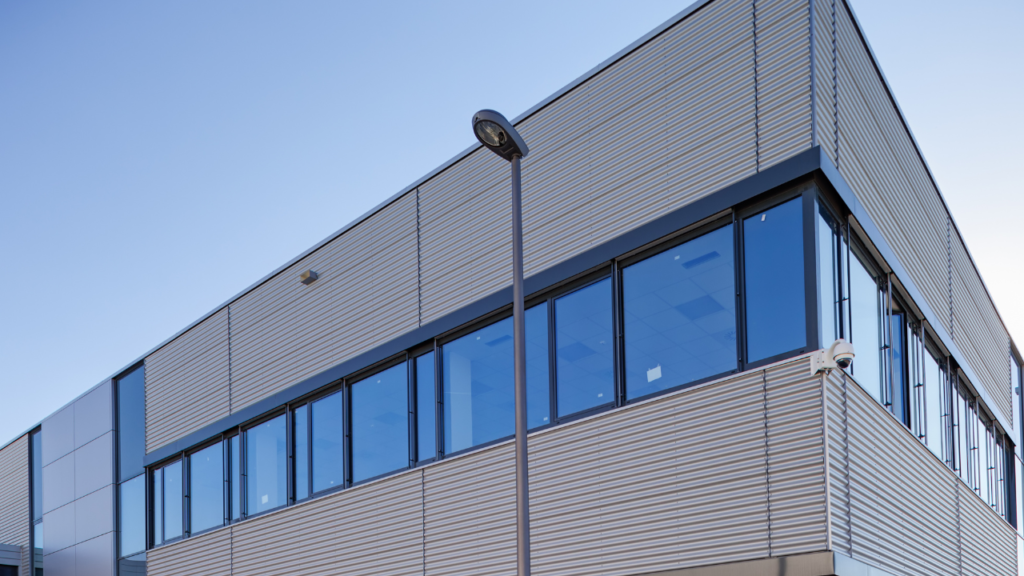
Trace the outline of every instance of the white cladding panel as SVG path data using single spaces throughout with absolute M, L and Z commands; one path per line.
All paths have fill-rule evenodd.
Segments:
M 152 451 L 230 414 L 229 315 L 225 307 L 146 358 L 145 370 L 146 420 L 146 437 L 147 451 Z
M 30 519 L 29 462 L 29 435 L 25 434 L 0 450 L 0 544 L 22 546 L 21 575 L 25 576 L 29 574 Z

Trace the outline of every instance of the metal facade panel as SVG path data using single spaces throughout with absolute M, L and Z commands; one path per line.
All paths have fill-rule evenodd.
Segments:
M 554 430 L 538 436 L 531 446 L 531 543 L 534 572 L 545 575 L 601 574 L 634 574 L 763 557 L 769 554 L 766 479 L 764 464 L 765 438 L 762 372 L 755 372 Z
M 851 503 L 848 442 L 849 428 L 845 372 L 833 371 L 825 378 L 828 426 L 827 445 L 829 456 L 829 505 L 831 520 L 832 548 L 836 551 L 852 557 L 851 538 Z
M 423 471 L 423 561 L 426 575 L 515 575 L 516 568 L 515 480 L 513 446 L 508 443 L 461 458 L 446 465 L 429 467 Z
M 228 309 L 224 308 L 146 358 L 145 363 L 146 425 L 146 448 L 149 452 L 230 414 L 229 365 L 229 336 Z
M 0 451 L 0 543 L 22 547 L 21 575 L 27 576 L 29 572 L 30 521 L 29 435 L 26 434 L 9 444 Z
M 1003 521 L 969 488 L 961 482 L 957 482 L 959 498 L 961 550 L 963 561 L 961 574 L 968 576 L 1017 576 L 1017 537 L 1014 529 Z
M 758 168 L 762 170 L 812 145 L 811 29 L 810 0 L 755 0 L 757 117 Z
M 168 545 L 149 550 L 147 554 L 146 572 L 148 576 L 229 576 L 242 573 L 232 569 L 232 527 L 223 529 Z
M 411 192 L 359 225 L 345 233 L 230 305 L 232 410 L 236 411 L 410 329 L 418 326 L 417 282 L 416 193 Z M 298 275 L 309 268 L 316 271 L 320 278 L 308 286 L 300 283 Z

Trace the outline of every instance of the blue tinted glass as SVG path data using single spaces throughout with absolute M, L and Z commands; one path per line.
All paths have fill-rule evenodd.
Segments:
M 906 363 L 906 338 L 903 325 L 903 314 L 893 314 L 891 318 L 892 330 L 892 413 L 907 425 L 909 413 L 907 400 Z
M 224 464 L 222 443 L 218 443 L 191 455 L 189 459 L 189 468 L 190 482 L 189 486 L 190 524 L 190 532 L 195 533 L 224 524 L 224 501 L 223 497 L 224 481 L 223 468 Z
M 304 405 L 293 411 L 293 440 L 294 481 L 295 500 L 301 500 L 309 496 L 309 437 L 308 405 Z
M 31 469 L 32 479 L 31 489 L 32 491 L 32 513 L 34 521 L 41 520 L 43 515 L 42 502 L 42 438 L 41 431 L 32 433 L 30 437 L 31 447 L 32 471 Z
M 352 411 L 352 470 L 354 482 L 377 476 L 401 468 L 407 467 L 409 463 L 409 415 L 407 365 L 403 363 L 351 385 Z
M 158 544 L 163 541 L 163 470 L 156 470 L 152 475 L 152 498 L 153 502 L 152 521 L 153 543 Z
M 611 402 L 614 398 L 613 343 L 611 280 L 605 279 L 558 298 L 555 302 L 556 349 L 557 367 L 557 407 L 559 416 L 571 414 Z
M 730 224 L 623 269 L 626 388 L 627 398 L 632 399 L 733 370 L 737 365 L 733 228 Z
M 344 481 L 344 437 L 342 392 L 337 392 L 314 402 L 312 406 L 313 458 L 313 490 L 316 492 L 343 485 Z
M 230 518 L 237 521 L 241 516 L 241 477 L 240 454 L 239 442 L 240 436 L 235 435 L 230 440 L 230 491 L 231 495 L 230 512 Z
M 547 301 L 526 310 L 525 321 L 526 334 L 527 394 L 527 425 L 530 429 L 550 423 L 550 392 L 548 336 L 548 310 Z
M 183 463 L 179 461 L 162 468 L 163 477 L 164 528 L 163 532 L 165 541 L 181 537 L 183 533 Z
M 41 565 L 44 547 L 44 522 L 39 522 L 34 525 L 33 536 L 33 547 L 34 547 L 37 560 L 35 564 L 38 570 Z M 143 526 L 139 528 L 145 528 Z
M 744 267 L 745 277 L 747 360 L 754 362 L 803 347 L 807 344 L 806 325 L 801 197 L 797 198 L 748 218 L 744 222 Z
M 839 292 L 839 280 L 837 260 L 839 242 L 839 238 L 835 230 L 835 222 L 823 206 L 819 206 L 817 217 L 817 260 L 819 299 L 820 335 L 820 346 L 824 348 L 830 346 L 839 336 L 838 314 Z
M 876 281 L 858 258 L 850 258 L 850 277 L 851 341 L 855 346 L 856 356 L 851 368 L 855 380 L 879 402 L 883 404 L 881 388 L 881 355 L 879 293 Z
M 145 501 L 145 475 L 141 475 L 133 479 L 123 483 L 119 486 L 120 496 L 119 508 L 120 522 L 120 544 L 119 556 L 127 556 L 145 550 L 145 522 L 146 518 Z M 41 543 L 37 542 L 35 547 L 42 547 Z
M 247 514 L 251 515 L 285 505 L 287 492 L 286 437 L 286 416 L 282 415 L 246 431 L 246 488 Z
M 436 456 L 436 406 L 434 360 L 434 353 L 431 352 L 416 358 L 416 383 L 418 460 L 426 460 Z
M 123 481 L 143 472 L 143 458 L 145 454 L 145 394 L 144 367 L 140 367 L 117 380 L 118 406 L 117 419 L 118 423 L 119 479 Z

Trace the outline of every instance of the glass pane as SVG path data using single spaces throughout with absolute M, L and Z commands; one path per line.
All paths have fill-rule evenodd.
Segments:
M 42 438 L 41 431 L 33 433 L 30 437 L 32 468 L 31 472 L 32 478 L 31 489 L 32 493 L 31 497 L 33 521 L 37 521 L 42 520 L 43 513 L 42 498 Z
M 632 399 L 733 370 L 737 365 L 733 228 L 730 224 L 623 269 L 626 388 L 627 398 Z
M 44 522 L 39 522 L 34 525 L 33 532 L 33 546 L 37 558 L 36 567 L 40 566 L 39 562 L 43 559 L 42 558 L 44 547 Z
M 189 456 L 190 492 L 190 533 L 195 533 L 224 524 L 224 506 L 223 493 L 224 479 L 223 468 L 224 464 L 222 443 L 217 443 Z
M 947 410 L 942 401 L 944 396 L 942 390 L 945 384 L 945 374 L 939 363 L 931 354 L 926 352 L 924 356 L 925 364 L 925 376 L 924 380 L 925 394 L 924 419 L 925 442 L 934 455 L 945 462 L 945 457 L 942 450 L 942 446 L 944 434 L 944 424 Z
M 230 439 L 230 491 L 231 495 L 230 512 L 230 518 L 237 521 L 241 516 L 241 488 L 242 484 L 241 477 L 240 452 L 240 436 L 236 435 Z
M 819 206 L 817 218 L 817 241 L 819 304 L 820 328 L 820 347 L 827 348 L 839 337 L 838 314 L 839 292 L 839 277 L 837 264 L 838 240 L 835 221 L 823 206 Z
M 529 430 L 550 423 L 550 393 L 548 333 L 548 310 L 547 301 L 526 310 L 525 319 L 526 341 L 526 351 L 527 425 Z
M 120 556 L 128 556 L 145 550 L 145 523 L 146 519 L 145 492 L 145 474 L 120 484 L 119 520 L 120 530 Z M 42 547 L 37 542 L 36 547 Z
M 126 480 L 143 472 L 143 458 L 145 454 L 145 394 L 144 367 L 140 367 L 117 380 L 118 406 L 117 423 L 118 421 L 119 480 Z
M 152 540 L 154 545 L 161 543 L 163 540 L 163 470 L 156 470 L 152 476 L 152 499 L 153 503 L 152 520 L 152 531 L 153 535 Z
M 862 263 L 856 258 L 852 258 L 850 263 L 851 303 L 851 314 L 852 320 L 851 341 L 854 345 L 856 356 L 852 366 L 852 372 L 855 380 L 879 402 L 883 403 L 881 385 L 881 355 L 879 293 L 877 283 Z
M 337 392 L 312 403 L 313 461 L 313 490 L 316 492 L 344 485 L 344 439 L 343 416 L 343 398 L 341 392 Z
M 1016 525 L 1017 533 L 1024 538 L 1024 490 L 1021 489 L 1024 487 L 1024 477 L 1021 476 L 1024 474 L 1024 468 L 1019 458 L 1015 457 L 1013 459 L 1015 474 L 1015 487 Z
M 611 279 L 607 278 L 582 288 L 555 300 L 556 349 L 557 367 L 557 407 L 559 416 L 569 415 L 614 401 L 614 375 Z
M 351 385 L 352 411 L 352 467 L 353 481 L 357 482 L 408 466 L 409 462 L 408 394 L 407 367 L 405 362 Z
M 296 501 L 309 497 L 309 434 L 308 405 L 304 405 L 293 411 L 293 434 L 294 488 Z
M 977 490 L 983 501 L 988 504 L 992 504 L 991 483 L 991 474 L 993 467 L 991 459 L 993 448 L 993 438 L 985 423 L 979 418 L 976 425 L 978 444 L 977 452 L 979 464 L 979 474 L 977 484 Z
M 909 424 L 907 405 L 907 392 L 908 388 L 907 381 L 907 350 L 906 329 L 904 325 L 904 315 L 900 313 L 895 313 L 891 316 L 892 352 L 891 394 L 892 412 L 902 423 Z
M 1015 358 L 1011 357 L 1011 388 L 1014 392 L 1013 400 L 1014 420 L 1014 429 L 1020 431 L 1017 437 L 1013 439 L 1015 444 L 1015 450 L 1018 455 L 1022 454 L 1021 446 L 1024 446 L 1024 423 L 1022 423 L 1021 410 L 1022 395 L 1021 384 L 1021 369 Z M 1021 523 L 1024 523 L 1024 519 L 1021 519 Z
M 803 347 L 807 344 L 806 326 L 801 198 L 797 198 L 744 220 L 744 262 L 745 280 L 747 357 L 750 363 Z
M 285 505 L 287 493 L 286 438 L 286 416 L 282 415 L 246 431 L 246 486 L 247 514 L 251 515 Z
M 426 354 L 416 358 L 416 378 L 417 422 L 418 460 L 424 460 L 436 457 L 436 406 L 434 353 L 430 352 Z
M 170 540 L 181 537 L 183 533 L 183 463 L 179 461 L 162 468 L 164 489 L 163 495 L 164 509 L 164 541 Z
M 509 436 L 514 433 L 513 359 L 512 318 L 507 318 L 446 344 L 443 349 L 443 388 L 445 453 L 450 453 Z

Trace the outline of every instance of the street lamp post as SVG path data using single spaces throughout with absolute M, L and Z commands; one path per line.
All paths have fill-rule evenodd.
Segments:
M 525 320 L 523 279 L 524 275 L 523 256 L 521 184 L 521 159 L 529 153 L 524 141 L 504 116 L 492 110 L 482 110 L 473 115 L 473 131 L 484 146 L 511 163 L 513 247 L 513 318 L 514 364 L 516 485 L 517 535 L 517 556 L 518 576 L 530 576 L 530 569 L 527 439 L 526 367 L 525 344 Z

